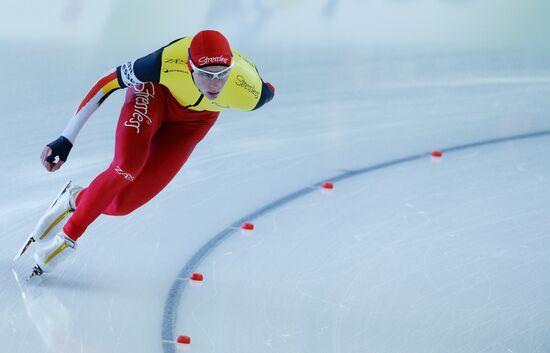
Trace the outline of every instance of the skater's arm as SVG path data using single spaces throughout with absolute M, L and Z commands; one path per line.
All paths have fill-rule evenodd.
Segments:
M 160 71 L 162 52 L 162 48 L 146 56 L 119 66 L 115 70 L 110 72 L 101 78 L 90 90 L 80 105 L 72 119 L 71 119 L 61 135 L 68 139 L 73 144 L 79 132 L 90 117 L 97 109 L 108 97 L 112 93 L 118 89 L 134 86 L 148 82 L 158 83 L 160 78 Z
M 118 81 L 117 71 L 113 70 L 105 75 L 92 87 L 63 131 L 60 137 L 48 144 L 43 150 L 41 154 L 41 162 L 48 171 L 56 171 L 64 164 L 73 146 L 75 140 L 79 132 L 89 118 L 95 111 L 100 104 L 113 92 L 121 87 Z
M 67 139 L 68 139 L 73 145 L 77 136 L 84 125 L 90 117 L 97 109 L 108 97 L 112 93 L 118 89 L 122 88 L 117 75 L 117 69 L 108 73 L 98 80 L 94 86 L 89 91 L 79 106 L 76 112 L 63 131 L 61 135 Z
M 59 169 L 66 160 L 79 133 L 82 128 L 91 116 L 106 99 L 116 90 L 149 82 L 158 83 L 160 78 L 160 71 L 162 54 L 163 48 L 162 48 L 142 58 L 124 64 L 109 72 L 97 81 L 95 85 L 91 88 L 58 139 L 48 144 L 43 150 L 41 156 L 42 165 L 49 171 L 55 171 Z
M 275 92 L 275 88 L 271 83 L 267 82 L 263 82 L 263 79 L 262 81 L 262 90 L 259 101 L 256 105 L 253 110 L 255 110 L 259 108 L 273 99 Z
M 275 92 L 275 87 L 269 82 L 264 82 L 256 66 L 249 61 L 247 60 L 245 61 L 254 67 L 255 74 L 258 76 L 262 85 L 261 91 L 259 99 L 256 104 L 252 110 L 254 110 L 258 109 L 273 99 Z M 240 53 L 239 56 L 243 56 Z

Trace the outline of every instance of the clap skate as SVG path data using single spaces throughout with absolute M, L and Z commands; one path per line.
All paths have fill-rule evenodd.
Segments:
M 76 209 L 76 199 L 83 187 L 72 185 L 70 180 L 64 186 L 56 198 L 45 213 L 41 218 L 33 231 L 27 240 L 23 245 L 14 258 L 15 260 L 25 253 L 29 246 L 36 241 L 40 242 L 48 239 L 52 237 L 52 235 L 58 233 L 67 221 L 69 217 Z
M 52 238 L 43 248 L 36 251 L 34 255 L 34 260 L 37 262 L 32 271 L 30 278 L 37 276 L 41 276 L 43 273 L 52 271 L 61 262 L 75 251 L 77 244 L 65 234 L 61 231 Z

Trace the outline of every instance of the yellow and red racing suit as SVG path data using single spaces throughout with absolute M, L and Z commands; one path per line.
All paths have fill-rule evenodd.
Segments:
M 165 86 L 179 103 L 185 108 L 197 111 L 212 111 L 217 112 L 229 109 L 237 109 L 247 111 L 255 110 L 272 99 L 274 94 L 273 89 L 262 80 L 255 65 L 247 58 L 236 50 L 232 48 L 234 64 L 227 82 L 219 96 L 214 100 L 210 100 L 200 93 L 195 85 L 187 63 L 188 59 L 188 50 L 193 36 L 188 36 L 174 41 L 154 52 L 138 59 L 121 65 L 101 78 L 91 89 L 87 94 L 62 134 L 73 144 L 79 132 L 85 123 L 98 107 L 110 94 L 119 89 L 142 84 L 148 82 L 155 83 Z

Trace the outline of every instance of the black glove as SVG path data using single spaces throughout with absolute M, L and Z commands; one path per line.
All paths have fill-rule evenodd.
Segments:
M 66 138 L 64 136 L 60 136 L 59 138 L 52 142 L 47 145 L 49 147 L 53 150 L 50 156 L 46 157 L 46 161 L 52 164 L 56 162 L 55 159 L 59 155 L 59 160 L 65 162 L 73 146 L 71 142 Z

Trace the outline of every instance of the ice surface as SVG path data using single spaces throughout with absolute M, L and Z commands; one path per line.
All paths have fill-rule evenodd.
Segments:
M 119 52 L 102 54 L 100 45 L 86 49 L 52 43 L 8 42 L 2 49 L 15 55 L 2 56 L 3 78 L 0 106 L 4 118 L 1 138 L 5 151 L 0 204 L 0 352 L 27 352 L 171 352 L 183 350 L 172 342 L 180 335 L 191 335 L 190 352 L 347 352 L 413 353 L 486 352 L 549 352 L 550 228 L 550 165 L 547 158 L 550 147 L 550 66 L 546 53 L 497 49 L 463 51 L 357 47 L 346 53 L 346 65 L 336 65 L 344 48 L 278 51 L 252 50 L 245 53 L 257 63 L 263 78 L 278 87 L 276 99 L 256 113 L 225 112 L 173 182 L 156 199 L 127 217 L 102 217 L 89 228 L 76 253 L 58 271 L 36 283 L 24 281 L 33 265 L 30 254 L 14 263 L 10 260 L 67 178 L 85 186 L 109 164 L 112 154 L 115 124 L 124 93 L 118 91 L 106 101 L 82 131 L 65 167 L 50 175 L 38 163 L 43 145 L 55 139 L 88 89 L 103 72 L 140 52 L 133 46 L 127 58 Z M 190 272 L 204 273 L 205 282 L 199 287 L 182 278 Z M 237 227 L 244 219 L 255 223 L 255 231 L 244 236 Z M 335 189 L 328 194 L 318 187 L 323 180 L 334 180 Z M 427 155 L 436 148 L 445 152 L 438 161 Z M 278 29 L 274 23 L 267 22 L 269 32 Z

